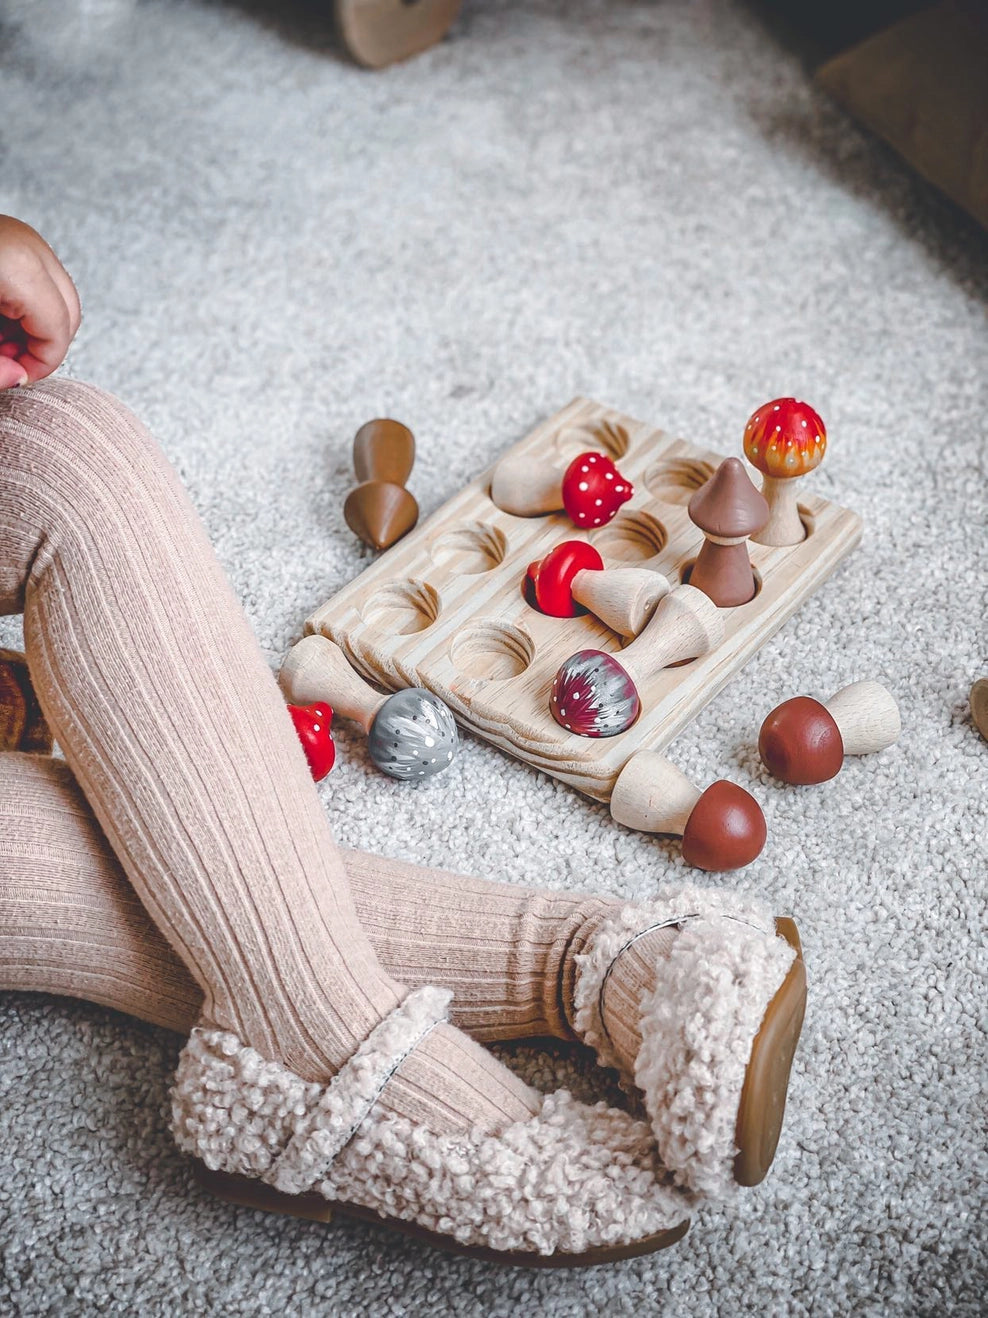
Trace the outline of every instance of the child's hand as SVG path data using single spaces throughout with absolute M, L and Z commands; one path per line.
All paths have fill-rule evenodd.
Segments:
M 51 374 L 61 363 L 80 323 L 81 313 L 79 298 L 72 281 L 47 243 L 29 226 L 11 217 L 0 215 L 0 390 L 40 380 Z

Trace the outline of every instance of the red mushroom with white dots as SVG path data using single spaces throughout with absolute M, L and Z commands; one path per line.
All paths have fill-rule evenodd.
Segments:
M 579 528 L 589 530 L 607 524 L 634 494 L 633 484 L 623 476 L 609 456 L 599 451 L 588 451 L 580 454 L 563 470 L 535 462 L 531 454 L 509 455 L 497 466 L 492 477 L 491 499 L 502 510 L 514 515 L 526 517 L 564 510 Z
M 770 511 L 768 522 L 750 538 L 773 547 L 799 544 L 807 534 L 798 512 L 794 481 L 818 466 L 824 456 L 827 440 L 826 431 L 819 415 L 807 404 L 789 396 L 771 401 L 757 409 L 748 420 L 744 434 L 744 452 L 749 461 L 763 473 L 762 493 L 768 503 Z

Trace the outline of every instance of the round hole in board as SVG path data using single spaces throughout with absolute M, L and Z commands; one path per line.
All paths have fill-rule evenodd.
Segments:
M 478 522 L 467 523 L 449 530 L 440 535 L 431 546 L 430 553 L 436 563 L 442 565 L 449 563 L 461 575 L 477 575 L 493 570 L 503 561 L 508 551 L 508 540 L 500 527 Z
M 644 485 L 654 497 L 666 503 L 679 506 L 686 506 L 694 493 L 714 474 L 714 467 L 707 461 L 697 458 L 684 457 L 667 459 L 655 463 L 645 472 Z
M 415 578 L 381 585 L 370 597 L 361 608 L 361 617 L 366 624 L 385 634 L 411 635 L 423 631 L 435 622 L 441 610 L 441 601 L 437 591 L 427 582 Z
M 618 423 L 606 420 L 571 426 L 564 426 L 557 434 L 552 442 L 555 450 L 567 464 L 583 453 L 594 450 L 606 453 L 616 465 L 629 451 L 630 439 L 627 429 Z
M 481 619 L 469 625 L 454 637 L 450 647 L 450 659 L 460 673 L 471 679 L 487 681 L 500 681 L 518 677 L 526 671 L 534 658 L 535 648 L 532 638 L 520 628 L 494 619 Z
M 623 562 L 641 563 L 660 554 L 669 540 L 665 526 L 650 514 L 640 510 L 620 511 L 611 522 L 597 530 L 590 531 L 591 543 L 604 557 Z

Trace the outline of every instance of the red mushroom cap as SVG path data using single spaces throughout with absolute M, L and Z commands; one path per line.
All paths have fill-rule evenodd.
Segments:
M 744 434 L 744 453 L 751 463 L 766 475 L 778 479 L 801 476 L 812 470 L 822 461 L 826 448 L 826 432 L 820 416 L 808 404 L 789 397 L 774 400 L 757 409 L 748 420 Z
M 844 756 L 843 740 L 837 723 L 824 705 L 812 698 L 801 696 L 783 702 L 768 715 L 761 728 L 759 739 L 759 751 L 762 761 L 772 775 L 784 782 L 795 785 L 817 784 L 833 778 L 840 771 Z
M 695 867 L 710 871 L 732 870 L 747 865 L 759 855 L 766 841 L 767 829 L 762 810 L 751 794 L 732 782 L 720 779 L 702 793 L 692 811 L 683 834 L 682 853 L 684 860 Z
M 581 454 L 572 461 L 563 478 L 562 497 L 566 512 L 578 527 L 587 528 L 603 525 L 611 521 L 623 503 L 632 498 L 635 488 L 621 473 L 609 457 L 596 451 Z
M 324 702 L 317 702 L 306 706 L 287 705 L 288 710 L 305 753 L 313 779 L 318 782 L 329 773 L 335 762 L 335 747 L 330 730 L 333 713 L 332 708 Z
M 540 561 L 529 565 L 528 576 L 532 580 L 537 607 L 543 612 L 554 617 L 575 617 L 588 611 L 573 600 L 571 588 L 574 575 L 583 570 L 602 570 L 604 565 L 599 552 L 586 541 L 570 540 L 557 545 Z

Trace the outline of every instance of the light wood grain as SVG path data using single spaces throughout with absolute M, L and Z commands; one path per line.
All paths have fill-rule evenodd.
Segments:
M 901 729 L 900 716 L 896 702 L 887 689 L 877 682 L 865 680 L 848 685 L 825 702 L 840 731 L 845 755 L 858 755 L 876 752 L 886 748 L 898 740 Z
M 520 588 L 528 565 L 574 534 L 572 524 L 563 514 L 522 518 L 503 511 L 490 498 L 491 469 L 470 483 L 306 620 L 306 631 L 334 639 L 358 671 L 389 691 L 420 684 L 443 698 L 461 723 L 497 746 L 605 802 L 623 766 L 637 749 L 664 749 L 823 581 L 861 538 L 858 516 L 809 494 L 801 509 L 810 534 L 796 546 L 752 546 L 752 561 L 762 585 L 750 603 L 721 611 L 725 637 L 710 652 L 682 666 L 660 669 L 642 688 L 643 713 L 629 730 L 612 738 L 588 739 L 567 732 L 552 719 L 548 699 L 553 677 L 564 660 L 580 649 L 595 648 L 620 655 L 622 639 L 591 614 L 566 620 L 544 616 L 527 603 Z M 608 452 L 635 486 L 635 495 L 610 524 L 585 534 L 609 567 L 651 566 L 677 585 L 704 540 L 685 512 L 688 498 L 723 458 L 587 399 L 577 399 L 508 451 L 560 470 L 581 451 L 595 447 Z
M 634 638 L 643 629 L 654 613 L 659 601 L 670 592 L 670 583 L 664 575 L 649 568 L 616 568 L 603 570 L 585 569 L 575 574 L 571 586 L 572 598 L 587 608 L 603 623 L 621 636 Z

